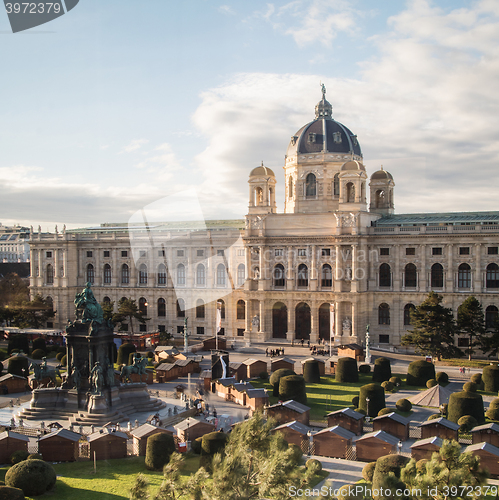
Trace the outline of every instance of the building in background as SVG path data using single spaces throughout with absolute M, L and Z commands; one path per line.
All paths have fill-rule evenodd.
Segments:
M 18 263 L 29 262 L 30 254 L 29 244 L 30 234 L 30 228 L 19 226 L 5 226 L 0 223 L 0 263 Z

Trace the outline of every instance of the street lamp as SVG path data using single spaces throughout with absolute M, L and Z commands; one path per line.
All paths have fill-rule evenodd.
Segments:
M 403 444 L 401 440 L 400 439 L 397 445 L 398 447 L 398 454 L 400 454 L 402 449 Z
M 308 452 L 307 454 L 310 458 L 311 452 L 311 447 L 312 435 L 311 430 L 308 430 L 307 434 L 308 440 Z
M 366 397 L 366 403 L 367 411 L 366 422 L 368 422 L 370 421 L 369 406 L 370 398 L 368 397 Z

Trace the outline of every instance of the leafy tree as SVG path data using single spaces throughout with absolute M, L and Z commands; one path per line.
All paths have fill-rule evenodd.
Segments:
M 159 345 L 170 345 L 170 342 L 172 338 L 172 336 L 168 329 L 163 330 L 165 331 L 160 331 L 159 334 Z
M 414 345 L 417 353 L 434 356 L 439 360 L 443 357 L 459 357 L 462 353 L 454 344 L 455 323 L 451 308 L 442 307 L 443 297 L 432 291 L 424 301 L 411 312 L 411 324 L 413 328 L 408 334 L 402 337 L 401 341 L 402 345 Z
M 14 317 L 12 321 L 14 325 L 24 328 L 40 328 L 45 325 L 48 319 L 53 318 L 57 312 L 53 310 L 53 305 L 51 301 L 42 297 L 41 295 L 37 295 L 30 301 L 24 301 L 20 304 L 12 307 Z
M 447 500 L 476 499 L 480 497 L 478 490 L 473 490 L 473 496 L 466 496 L 469 491 L 468 486 L 474 487 L 486 484 L 488 473 L 479 467 L 480 459 L 471 452 L 462 453 L 460 445 L 455 441 L 444 440 L 443 444 L 438 453 L 434 452 L 431 459 L 418 467 L 414 458 L 401 470 L 401 478 L 409 490 L 421 490 L 419 495 L 413 500 Z
M 484 344 L 485 326 L 484 315 L 482 305 L 474 296 L 470 296 L 458 307 L 457 326 L 460 332 L 467 335 L 469 340 L 466 352 L 469 356 L 469 360 L 471 360 L 475 347 Z
M 145 475 L 141 474 L 137 474 L 134 486 L 130 489 L 130 493 L 129 500 L 149 500 L 150 496 L 148 492 L 148 487 L 149 483 Z
M 105 321 L 111 320 L 113 319 L 114 311 L 114 301 L 104 301 L 100 304 L 103 311 L 103 316 Z
M 118 309 L 117 313 L 113 314 L 112 319 L 114 324 L 120 323 L 121 325 L 126 322 L 130 325 L 131 333 L 133 333 L 133 319 L 137 319 L 136 320 L 143 324 L 150 319 L 146 318 L 143 313 L 139 309 L 135 300 L 131 299 L 123 298 L 118 302 Z
M 1 307 L 18 305 L 25 301 L 29 301 L 29 291 L 27 283 L 20 278 L 16 273 L 9 273 L 0 280 L 0 305 Z

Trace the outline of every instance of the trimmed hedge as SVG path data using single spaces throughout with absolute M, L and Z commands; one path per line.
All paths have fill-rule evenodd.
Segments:
M 435 387 L 435 386 L 439 384 L 437 383 L 436 379 L 431 379 L 426 382 L 426 387 L 429 388 Z
M 7 486 L 0 486 L 0 500 L 25 500 L 24 492 L 20 489 Z
M 292 370 L 282 368 L 284 369 L 279 369 L 273 372 L 270 377 L 269 382 L 270 384 L 273 388 L 273 396 L 279 397 L 279 386 L 280 378 L 291 375 L 296 375 L 296 373 Z
M 201 454 L 202 441 L 202 437 L 199 437 L 197 438 L 191 442 L 191 448 L 192 452 L 199 455 L 200 454 Z
M 367 416 L 368 415 L 371 417 L 376 417 L 381 409 L 386 408 L 385 399 L 385 390 L 381 385 L 374 383 L 363 385 L 360 389 L 359 398 L 359 409 L 365 411 Z M 369 405 L 367 405 L 366 398 L 369 398 Z
M 442 416 L 439 414 L 434 414 L 430 415 L 427 419 L 427 421 L 428 421 L 440 418 Z
M 393 390 L 394 388 L 394 384 L 391 382 L 387 380 L 386 380 L 382 382 L 381 385 L 385 390 L 385 391 L 389 392 Z
M 8 368 L 8 373 L 22 377 L 28 377 L 29 363 L 28 359 L 23 356 L 16 356 L 9 359 Z
M 407 399 L 404 398 L 400 399 L 396 402 L 396 409 L 402 412 L 407 412 L 411 411 L 412 407 L 412 403 Z
M 392 375 L 391 374 L 391 367 L 390 360 L 384 357 L 380 357 L 375 360 L 374 364 L 374 368 L 372 378 L 372 382 L 381 382 L 388 381 Z
M 320 373 L 319 362 L 316 360 L 307 360 L 303 366 L 303 376 L 306 383 L 320 383 Z
M 376 461 L 374 461 L 366 464 L 362 471 L 362 476 L 367 482 L 372 483 L 373 478 L 376 465 Z
M 56 355 L 56 360 L 60 362 L 64 356 L 66 354 L 64 353 L 58 352 Z
M 480 373 L 476 373 L 471 376 L 470 381 L 476 384 L 479 391 L 480 390 L 484 390 L 484 385 L 482 379 L 482 374 Z
M 482 379 L 484 386 L 484 390 L 488 392 L 499 392 L 499 366 L 495 365 L 488 365 L 483 368 L 482 375 Z
M 359 405 L 359 396 L 354 396 L 352 399 L 352 405 L 356 407 L 357 409 Z
M 268 372 L 264 371 L 262 371 L 261 373 L 260 371 L 259 378 L 262 380 L 268 380 L 269 377 Z
M 44 351 L 47 351 L 47 347 L 46 344 L 45 339 L 44 339 L 40 337 L 33 340 L 32 346 L 33 350 L 34 351 L 40 349 Z
M 27 458 L 27 460 L 35 460 L 33 459 L 39 460 L 43 460 L 43 456 L 41 454 L 37 453 L 31 453 Z
M 367 374 L 371 372 L 371 368 L 369 364 L 363 364 L 358 367 L 358 369 L 359 373 L 363 374 Z
M 379 411 L 377 416 L 381 416 L 386 415 L 392 413 L 393 413 L 393 409 L 388 408 L 384 408 Z
M 162 470 L 164 466 L 169 462 L 171 454 L 175 451 L 175 443 L 172 435 L 164 433 L 157 433 L 148 437 L 147 441 L 146 450 L 145 465 L 148 470 Z
M 460 427 L 459 432 L 464 433 L 466 433 L 470 431 L 477 425 L 477 421 L 473 416 L 469 415 L 465 415 L 460 418 L 457 423 L 461 426 Z
M 21 489 L 26 496 L 34 496 L 41 495 L 50 490 L 55 486 L 56 480 L 56 475 L 55 471 L 51 465 L 41 460 L 26 460 L 11 467 L 7 472 L 5 476 L 5 482 L 7 486 Z
M 355 359 L 348 357 L 342 357 L 337 360 L 335 375 L 335 381 L 343 383 L 354 383 L 358 382 L 358 373 L 357 362 Z
M 449 379 L 448 374 L 445 372 L 437 372 L 436 375 L 435 380 L 436 378 L 437 383 L 441 385 L 442 384 L 448 383 Z
M 393 376 L 388 380 L 396 386 L 401 386 L 402 384 L 402 380 L 397 376 Z
M 298 375 L 289 375 L 280 378 L 279 383 L 279 397 L 285 401 L 290 400 L 294 400 L 298 402 L 307 405 L 307 398 L 305 381 L 303 377 Z
M 29 354 L 29 340 L 25 334 L 18 334 L 16 335 L 10 335 L 9 338 L 7 351 L 9 355 L 14 351 L 23 351 L 24 354 Z
M 469 415 L 473 416 L 480 425 L 485 422 L 483 403 L 482 396 L 476 393 L 463 391 L 463 392 L 452 393 L 449 398 L 448 415 L 448 420 L 457 423 L 462 416 Z
M 32 359 L 39 360 L 46 356 L 46 352 L 44 350 L 40 349 L 37 349 L 33 351 L 31 355 Z
M 410 363 L 408 367 L 408 372 L 406 380 L 407 385 L 418 386 L 425 386 L 427 381 L 431 379 L 435 379 L 436 375 L 435 370 L 435 366 L 431 363 L 424 360 L 419 360 Z
M 201 454 L 207 456 L 212 456 L 223 451 L 226 445 L 228 437 L 224 432 L 214 432 L 208 433 L 202 436 L 201 449 Z
M 14 465 L 23 461 L 27 460 L 30 454 L 27 450 L 16 450 L 11 454 L 10 459 L 10 463 Z
M 377 459 L 372 482 L 372 491 L 374 500 L 381 498 L 379 495 L 380 489 L 384 484 L 385 479 L 392 473 L 398 478 L 400 478 L 400 470 L 409 462 L 410 458 L 400 455 L 392 455 L 383 456 Z M 373 495 L 377 489 L 378 496 Z M 401 488 L 404 489 L 405 485 Z
M 124 343 L 119 347 L 117 357 L 117 364 L 121 366 L 122 365 L 129 365 L 129 358 L 130 354 L 136 352 L 136 346 L 130 343 Z
M 67 355 L 63 355 L 63 356 L 60 361 L 61 366 L 66 367 L 67 365 Z
M 316 474 L 322 471 L 322 464 L 319 460 L 315 459 L 308 459 L 305 464 L 305 468 L 315 474 Z
M 463 391 L 470 392 L 477 392 L 477 386 L 475 383 L 471 382 L 468 382 L 463 385 Z

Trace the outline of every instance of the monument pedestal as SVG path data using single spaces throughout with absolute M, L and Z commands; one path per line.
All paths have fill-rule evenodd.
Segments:
M 90 394 L 88 401 L 88 413 L 93 414 L 107 414 L 109 410 L 105 395 L 99 394 Z

